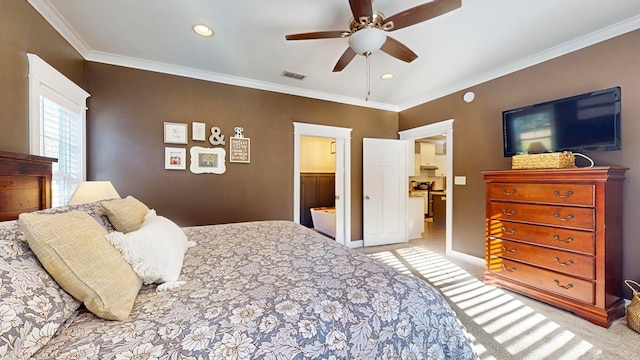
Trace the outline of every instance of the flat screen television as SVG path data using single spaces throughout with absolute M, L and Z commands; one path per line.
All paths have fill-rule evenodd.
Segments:
M 510 110 L 503 111 L 503 141 L 505 157 L 521 154 L 567 151 L 571 152 L 621 150 L 621 87 L 615 87 L 609 89 L 601 90 Z

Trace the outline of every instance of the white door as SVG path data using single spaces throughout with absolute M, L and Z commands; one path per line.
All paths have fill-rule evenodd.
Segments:
M 364 246 L 372 246 L 398 243 L 407 241 L 407 227 L 406 212 L 408 196 L 407 149 L 409 142 L 398 140 L 363 138 L 363 221 L 364 233 L 363 238 Z

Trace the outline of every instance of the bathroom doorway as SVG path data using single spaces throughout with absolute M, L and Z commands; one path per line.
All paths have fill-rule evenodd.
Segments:
M 301 188 L 301 137 L 309 137 L 334 139 L 335 145 L 330 145 L 330 152 L 335 146 L 335 192 L 334 196 L 335 200 L 335 240 L 340 243 L 349 246 L 358 246 L 361 244 L 352 244 L 351 237 L 351 163 L 350 159 L 351 155 L 351 141 L 350 134 L 353 129 L 294 122 L 294 163 L 293 221 L 300 223 L 301 217 L 301 198 L 300 194 Z
M 301 136 L 300 143 L 300 224 L 335 239 L 336 235 L 335 198 L 336 140 L 332 138 Z

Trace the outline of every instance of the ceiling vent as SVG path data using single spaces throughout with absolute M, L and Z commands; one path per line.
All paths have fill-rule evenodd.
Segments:
M 299 73 L 290 72 L 285 70 L 285 71 L 282 72 L 281 76 L 290 78 L 298 80 L 303 80 L 307 77 L 306 75 L 298 74 Z

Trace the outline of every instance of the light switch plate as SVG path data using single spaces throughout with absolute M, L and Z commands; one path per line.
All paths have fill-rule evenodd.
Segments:
M 454 184 L 457 185 L 466 185 L 466 176 L 455 176 L 454 179 Z

